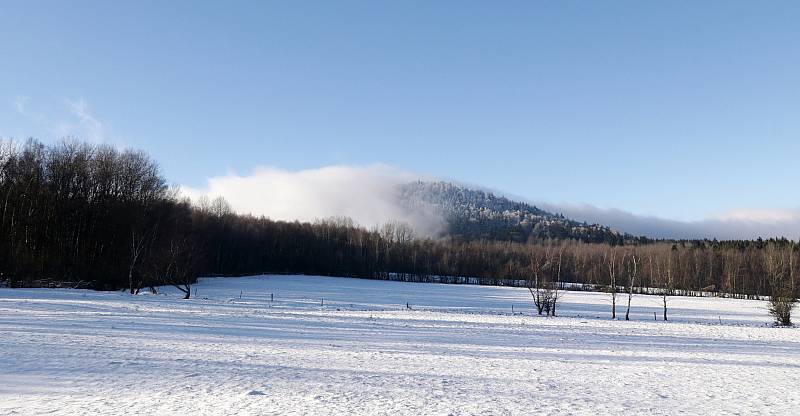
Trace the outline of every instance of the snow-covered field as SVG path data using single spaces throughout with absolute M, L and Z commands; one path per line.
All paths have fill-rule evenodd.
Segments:
M 764 302 L 708 298 L 670 298 L 670 322 L 653 321 L 653 312 L 660 314 L 660 297 L 634 296 L 632 322 L 609 320 L 610 298 L 606 293 L 565 292 L 557 318 L 533 317 L 529 293 L 525 289 L 424 284 L 298 276 L 265 276 L 247 278 L 204 279 L 196 286 L 198 298 L 182 301 L 175 290 L 164 288 L 166 294 L 133 296 L 80 290 L 30 289 L 0 289 L 0 414 L 181 414 L 236 415 L 511 414 L 703 414 L 800 414 L 800 331 L 796 328 L 771 328 Z

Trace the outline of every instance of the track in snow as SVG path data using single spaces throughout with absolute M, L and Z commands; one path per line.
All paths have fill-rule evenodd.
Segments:
M 0 414 L 311 414 L 755 414 L 792 414 L 800 405 L 800 333 L 796 328 L 771 328 L 764 302 L 709 298 L 669 298 L 671 323 L 653 322 L 653 311 L 660 315 L 660 297 L 634 296 L 632 322 L 609 321 L 609 294 L 565 291 L 558 318 L 533 317 L 529 293 L 526 289 L 425 284 L 301 276 L 264 276 L 256 277 L 200 280 L 197 299 L 181 300 L 176 290 L 164 288 L 167 294 L 133 296 L 80 290 L 0 289 Z

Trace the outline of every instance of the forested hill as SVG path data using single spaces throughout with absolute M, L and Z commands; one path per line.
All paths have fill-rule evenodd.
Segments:
M 448 218 L 452 234 L 466 238 L 414 239 L 408 227 L 393 222 L 371 229 L 354 226 L 353 221 L 325 220 L 312 223 L 279 221 L 235 213 L 224 199 L 189 201 L 168 187 L 156 163 L 144 152 L 70 141 L 47 145 L 32 139 L 20 144 L 0 141 L 0 286 L 81 286 L 113 290 L 125 288 L 132 294 L 147 286 L 176 285 L 188 298 L 197 276 L 278 273 L 380 278 L 395 274 L 418 280 L 435 276 L 481 278 L 494 284 L 502 279 L 588 284 L 597 287 L 617 287 L 623 281 L 649 288 L 662 288 L 667 294 L 679 291 L 716 291 L 750 297 L 796 297 L 800 246 L 789 240 L 747 241 L 665 241 L 642 244 L 605 227 L 578 223 L 526 204 L 446 183 L 415 183 L 402 187 L 403 203 L 424 213 L 440 212 Z M 569 237 L 573 242 L 556 239 L 528 244 L 515 242 L 539 237 Z M 583 244 L 578 241 L 624 241 L 625 245 Z
M 551 213 L 529 204 L 515 201 L 480 190 L 473 189 L 441 181 L 415 181 L 401 186 L 400 196 L 401 204 L 411 211 L 432 212 L 443 217 L 446 224 L 445 234 L 468 240 L 475 239 L 526 242 L 531 240 L 548 238 L 571 239 L 587 242 L 621 243 L 626 236 L 603 225 L 583 223 L 566 218 L 562 215 Z

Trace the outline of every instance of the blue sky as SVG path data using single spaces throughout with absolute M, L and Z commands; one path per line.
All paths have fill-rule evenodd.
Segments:
M 478 184 L 538 201 L 591 205 L 678 220 L 699 220 L 735 210 L 797 210 L 800 178 L 800 2 L 675 1 L 671 2 L 470 1 L 170 2 L 5 1 L 0 6 L 0 137 L 36 137 L 49 142 L 65 134 L 144 149 L 158 159 L 170 181 L 193 187 L 203 186 L 208 178 L 235 172 L 245 175 L 262 165 L 296 172 L 333 165 L 362 166 L 381 163 L 404 170 Z

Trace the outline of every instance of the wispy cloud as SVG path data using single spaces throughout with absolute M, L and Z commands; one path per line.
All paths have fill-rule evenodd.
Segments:
M 80 98 L 76 100 L 65 99 L 69 112 L 78 119 L 79 130 L 84 132 L 87 140 L 98 143 L 106 141 L 108 139 L 102 122 L 99 121 L 90 111 L 88 104 L 84 98 Z
M 18 96 L 13 100 L 12 104 L 18 114 L 29 120 L 34 123 L 41 126 L 47 124 L 47 119 L 42 113 L 31 110 L 29 104 L 31 100 L 29 96 Z
M 31 97 L 19 95 L 13 100 L 12 104 L 17 113 L 28 121 L 39 133 L 51 137 L 39 137 L 43 139 L 58 139 L 66 137 L 72 137 L 96 143 L 115 141 L 120 141 L 110 133 L 110 129 L 92 111 L 86 99 L 80 97 L 76 99 L 64 98 L 55 106 L 44 103 L 44 107 L 49 107 L 50 111 L 40 111 L 41 106 L 35 106 Z
M 671 238 L 748 239 L 778 237 L 784 237 L 797 240 L 800 236 L 800 209 L 735 209 L 697 221 L 681 221 L 649 216 L 644 216 L 617 209 L 605 209 L 586 204 L 538 204 L 542 208 L 562 213 L 566 216 L 577 220 L 603 224 L 623 232 L 627 232 L 634 235 L 643 235 L 655 238 Z
M 17 112 L 21 115 L 27 115 L 26 107 L 29 100 L 29 97 L 25 96 L 18 96 L 14 99 L 13 104 Z
M 346 216 L 363 226 L 369 227 L 393 220 L 409 223 L 421 234 L 434 234 L 441 226 L 441 220 L 437 217 L 404 209 L 400 203 L 397 185 L 418 179 L 423 179 L 421 175 L 380 164 L 366 166 L 330 166 L 314 169 L 292 171 L 270 167 L 257 168 L 252 174 L 243 176 L 232 173 L 225 176 L 209 178 L 205 189 L 184 188 L 184 193 L 194 199 L 204 195 L 211 197 L 221 196 L 228 200 L 237 212 L 265 216 L 280 220 L 312 221 L 337 216 Z
M 747 209 L 734 209 L 715 216 L 712 218 L 723 222 L 738 221 L 758 222 L 762 223 L 775 224 L 800 221 L 800 209 L 781 209 L 759 208 L 754 209 L 751 208 Z

